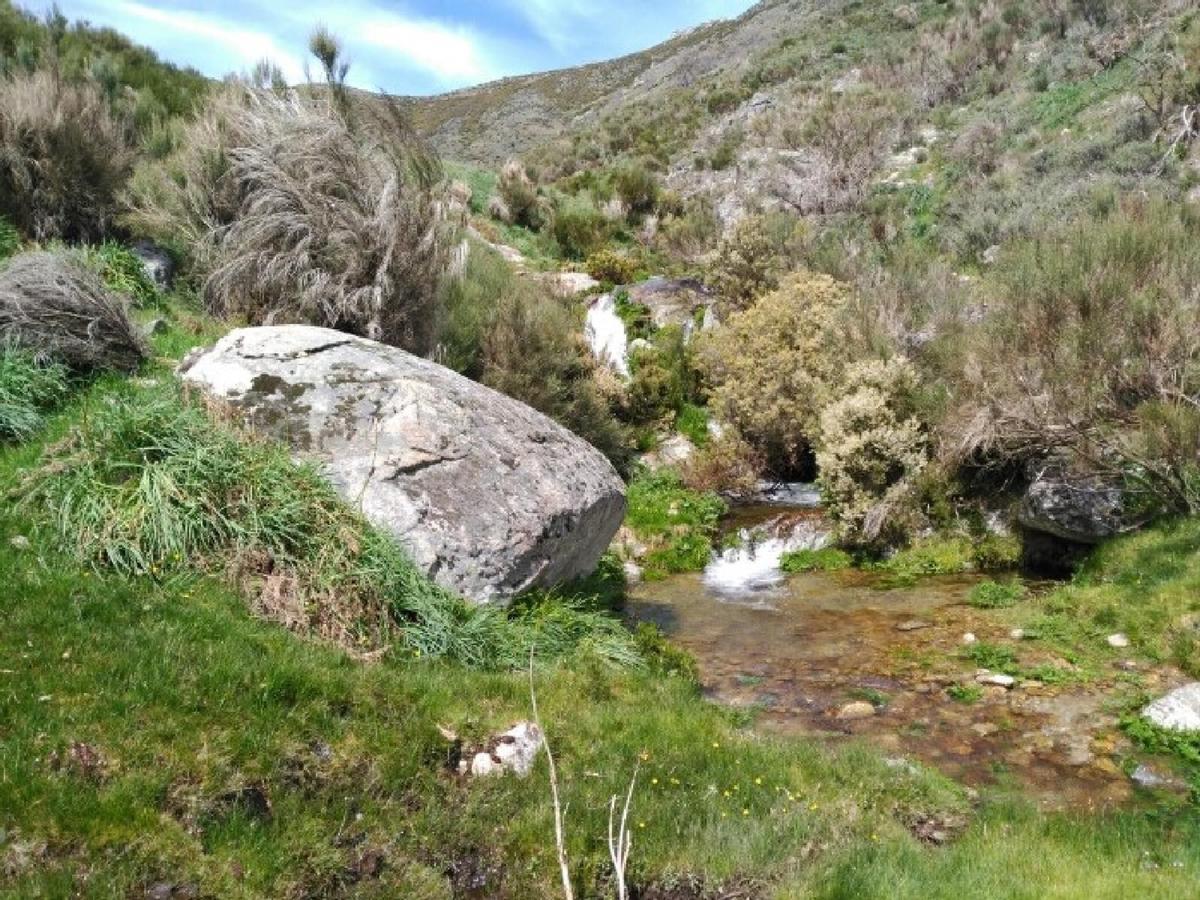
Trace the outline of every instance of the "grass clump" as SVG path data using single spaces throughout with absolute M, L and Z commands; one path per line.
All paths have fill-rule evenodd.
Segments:
M 43 427 L 46 413 L 64 399 L 68 391 L 68 374 L 66 368 L 55 362 L 40 360 L 31 353 L 7 342 L 0 342 L 0 442 L 27 439 Z
M 947 694 L 952 700 L 966 705 L 970 705 L 976 703 L 982 699 L 983 693 L 982 687 L 976 684 L 968 683 L 957 683 L 949 686 L 946 690 Z
M 947 536 L 936 536 L 916 543 L 900 551 L 878 564 L 879 569 L 897 579 L 909 581 L 922 577 L 956 574 L 970 570 L 974 563 L 971 543 L 965 536 Z
M 162 300 L 159 290 L 146 273 L 143 263 L 130 249 L 116 242 L 107 241 L 99 245 L 85 249 L 84 259 L 100 276 L 109 290 L 129 297 L 135 307 L 145 308 L 159 305 Z
M 0 262 L 16 254 L 22 245 L 19 233 L 4 217 L 0 215 Z
M 194 571 L 233 574 L 257 611 L 302 632 L 314 634 L 359 650 L 390 645 L 413 656 L 449 658 L 479 668 L 511 668 L 526 665 L 531 646 L 542 659 L 583 652 L 617 665 L 637 666 L 642 660 L 631 634 L 587 597 L 564 601 L 549 597 L 534 598 L 512 611 L 470 605 L 427 580 L 392 540 L 370 526 L 341 501 L 313 467 L 295 465 L 281 445 L 245 441 L 229 429 L 215 425 L 200 407 L 182 401 L 172 389 L 135 389 L 125 385 L 109 391 L 48 452 L 43 465 L 23 476 L 24 509 L 49 511 L 48 526 L 67 556 L 96 571 L 168 581 Z
M 710 440 L 709 423 L 709 415 L 705 408 L 694 404 L 685 402 L 678 410 L 675 421 L 676 430 L 689 439 L 694 446 L 701 449 L 707 446 Z
M 1027 592 L 1023 585 L 1017 582 L 1003 583 L 992 581 L 985 581 L 975 586 L 968 596 L 968 602 L 976 608 L 989 609 L 1007 608 L 1016 605 L 1025 597 Z
M 686 488 L 678 472 L 667 468 L 654 472 L 641 471 L 627 489 L 628 509 L 626 523 L 640 540 L 647 542 L 651 548 L 644 561 L 645 576 L 650 579 L 661 578 L 669 574 L 702 570 L 709 561 L 720 518 L 726 510 L 726 504 L 715 494 L 699 493 Z
M 781 566 L 784 572 L 791 574 L 805 573 L 817 571 L 828 572 L 845 570 L 853 566 L 854 560 L 850 554 L 837 548 L 824 548 L 816 550 L 804 549 L 788 552 L 782 557 Z
M 964 650 L 964 656 L 974 662 L 980 667 L 999 673 L 1013 675 L 1018 674 L 1018 663 L 1015 654 L 1010 648 L 981 641 L 971 645 Z

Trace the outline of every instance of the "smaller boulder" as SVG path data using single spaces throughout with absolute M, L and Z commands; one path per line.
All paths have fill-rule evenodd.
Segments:
M 1142 712 L 1143 717 L 1158 727 L 1172 731 L 1189 732 L 1200 732 L 1200 682 L 1194 682 L 1175 689 L 1146 706 Z
M 835 717 L 840 720 L 859 720 L 872 717 L 876 714 L 876 708 L 869 702 L 865 701 L 855 701 L 845 705 L 838 710 Z

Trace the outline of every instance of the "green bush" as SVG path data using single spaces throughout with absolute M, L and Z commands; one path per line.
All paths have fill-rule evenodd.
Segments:
M 629 209 L 632 214 L 641 215 L 654 211 L 660 192 L 660 186 L 654 174 L 643 164 L 628 162 L 616 169 L 612 177 L 613 186 L 617 194 Z
M 1015 653 L 1007 647 L 980 641 L 970 645 L 963 653 L 963 656 L 973 662 L 978 666 L 993 672 L 1017 676 L 1019 669 Z
M 844 570 L 852 567 L 854 561 L 850 554 L 836 548 L 825 548 L 817 550 L 804 549 L 785 553 L 782 559 L 781 568 L 785 573 L 796 574 L 817 571 L 827 572 Z
M 604 240 L 606 229 L 606 222 L 601 212 L 590 198 L 584 197 L 566 198 L 556 209 L 553 225 L 554 236 L 564 256 L 579 260 L 586 259 Z
M 55 362 L 40 361 L 31 353 L 7 342 L 0 342 L 0 442 L 27 439 L 43 426 L 45 413 L 64 399 L 68 391 L 68 373 L 65 367 Z
M 1003 583 L 991 581 L 985 581 L 975 586 L 968 595 L 968 603 L 976 608 L 991 609 L 1006 608 L 1016 605 L 1026 596 L 1026 589 L 1019 582 Z

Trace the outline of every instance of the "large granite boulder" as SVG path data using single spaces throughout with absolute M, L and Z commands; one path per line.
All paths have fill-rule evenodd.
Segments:
M 293 325 L 237 329 L 208 350 L 189 357 L 179 369 L 184 381 L 241 419 L 252 430 L 288 442 L 300 456 L 318 459 L 338 492 L 404 545 L 415 562 L 440 584 L 478 602 L 502 602 L 527 589 L 552 585 L 591 573 L 619 526 L 625 512 L 624 485 L 607 459 L 590 445 L 535 410 L 438 365 L 389 346 L 323 328 Z

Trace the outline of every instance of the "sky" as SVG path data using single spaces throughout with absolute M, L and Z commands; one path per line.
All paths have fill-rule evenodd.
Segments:
M 406 94 L 438 93 L 507 76 L 577 65 L 610 58 L 650 47 L 678 31 L 713 19 L 733 17 L 751 7 L 753 0 L 436 0 L 345 0 L 321 3 L 302 0 L 61 0 L 57 3 L 66 16 L 116 28 L 171 61 L 216 77 L 235 71 L 245 71 L 264 58 L 271 58 L 293 82 L 305 78 L 305 42 L 315 23 L 323 23 L 342 38 L 352 63 L 349 80 L 356 87 Z M 18 0 L 18 4 L 38 13 L 50 8 L 53 0 Z

